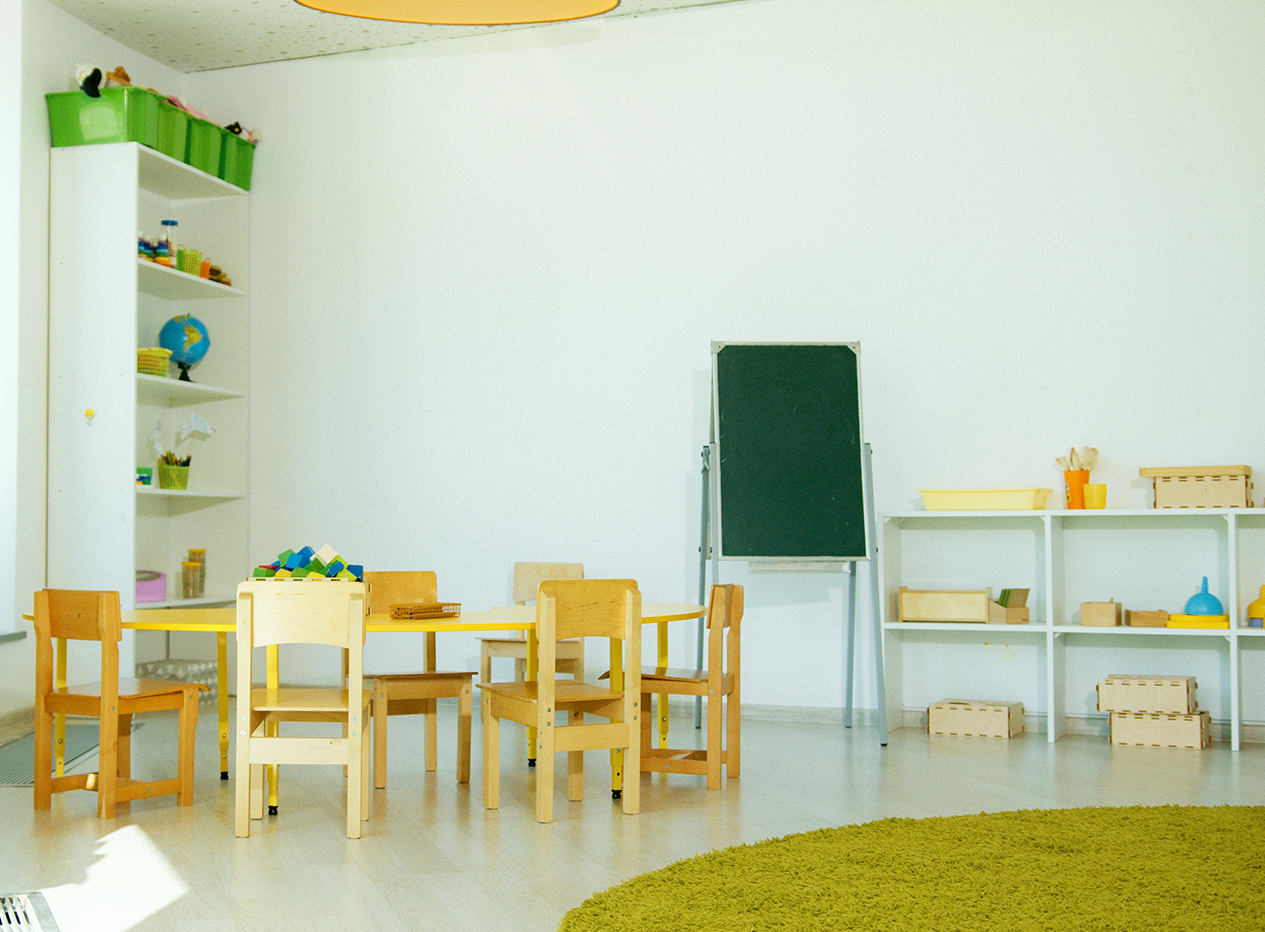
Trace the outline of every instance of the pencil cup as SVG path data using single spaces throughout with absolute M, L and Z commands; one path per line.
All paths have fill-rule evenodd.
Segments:
M 163 464 L 159 462 L 158 469 L 159 487 L 164 489 L 187 490 L 189 467 Z
M 1064 472 L 1066 488 L 1066 508 L 1071 509 L 1085 509 L 1084 489 L 1089 477 L 1089 470 L 1071 470 Z
M 1086 483 L 1083 488 L 1084 506 L 1087 509 L 1105 509 L 1106 501 L 1106 484 L 1092 484 Z

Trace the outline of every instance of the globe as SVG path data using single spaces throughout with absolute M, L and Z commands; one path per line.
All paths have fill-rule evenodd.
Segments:
M 161 329 L 159 335 L 159 345 L 163 348 L 171 351 L 170 361 L 176 364 L 180 370 L 179 380 L 190 381 L 188 370 L 204 358 L 210 345 L 209 334 L 206 327 L 200 320 L 189 315 L 179 315 L 168 320 Z

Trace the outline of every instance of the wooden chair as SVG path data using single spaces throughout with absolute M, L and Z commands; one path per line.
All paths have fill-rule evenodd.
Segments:
M 237 594 L 237 626 L 238 660 L 235 834 L 247 838 L 251 819 L 263 818 L 263 764 L 339 764 L 347 766 L 347 837 L 358 838 L 369 807 L 369 742 L 364 735 L 373 693 L 362 688 L 365 584 L 347 580 L 306 580 L 251 580 L 239 584 Z M 289 688 L 278 686 L 254 687 L 254 648 L 292 643 L 329 645 L 346 651 L 350 688 Z M 268 735 L 268 725 L 285 722 L 335 722 L 344 725 L 343 737 L 317 737 Z
M 513 601 L 520 606 L 536 598 L 538 587 L 542 581 L 554 579 L 584 579 L 583 565 L 578 563 L 517 562 L 514 566 L 512 592 Z M 527 651 L 525 633 L 518 633 L 515 637 L 481 638 L 480 683 L 491 681 L 491 660 L 498 657 L 513 658 L 515 662 L 515 681 L 524 682 Z M 558 645 L 559 671 L 571 673 L 577 680 L 584 677 L 584 656 L 583 641 L 568 641 Z
M 743 586 L 715 584 L 711 589 L 707 619 L 707 667 L 699 671 L 646 667 L 641 674 L 642 706 L 649 711 L 651 695 L 703 696 L 707 709 L 706 750 L 685 750 L 651 746 L 651 714 L 642 715 L 640 772 L 705 774 L 707 789 L 720 789 L 722 763 L 729 778 L 739 777 L 740 768 L 740 625 L 743 612 Z
M 121 638 L 120 600 L 118 592 L 45 589 L 35 594 L 34 626 L 36 639 L 34 770 L 34 809 L 50 809 L 52 793 L 83 789 L 98 792 L 98 818 L 114 818 L 118 803 L 175 793 L 179 807 L 193 805 L 194 740 L 198 715 L 199 693 L 209 688 L 201 684 L 119 677 L 118 644 Z M 131 778 L 131 727 L 133 714 L 161 710 L 179 711 L 177 778 L 145 782 Z M 68 776 L 52 775 L 53 717 L 58 713 L 94 717 L 99 720 L 99 765 L 96 773 Z M 100 682 L 74 687 L 55 686 L 53 638 L 94 641 L 101 643 Z
M 528 682 L 480 683 L 482 698 L 484 804 L 490 810 L 499 806 L 499 724 L 502 717 L 538 729 L 539 749 L 536 779 L 536 819 L 541 822 L 552 822 L 554 753 L 568 752 L 568 799 L 579 802 L 583 795 L 583 750 L 621 749 L 625 760 L 638 760 L 641 732 L 639 728 L 641 596 L 634 580 L 542 581 L 536 608 L 536 633 L 539 646 L 537 680 Z M 603 637 L 611 640 L 612 669 L 617 673 L 608 687 L 557 677 L 557 642 L 574 637 Z M 639 812 L 639 779 L 626 779 L 622 791 L 622 809 L 627 815 Z M 586 713 L 610 720 L 606 724 L 584 724 Z M 566 713 L 565 724 L 555 723 L 557 713 Z
M 425 716 L 425 769 L 433 773 L 437 768 L 437 699 L 454 697 L 458 699 L 457 763 L 457 782 L 468 783 L 470 771 L 473 672 L 436 672 L 436 634 L 428 631 L 424 636 L 423 672 L 376 675 L 373 680 L 374 707 L 373 754 L 374 787 L 386 787 L 388 718 L 393 715 L 420 714 Z M 368 586 L 369 612 L 388 613 L 392 604 L 433 603 L 438 602 L 436 573 L 432 571 L 410 571 L 390 572 L 364 572 L 363 579 Z

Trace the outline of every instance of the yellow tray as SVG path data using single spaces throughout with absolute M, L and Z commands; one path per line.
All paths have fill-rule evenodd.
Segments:
M 1169 616 L 1166 627 L 1173 628 L 1229 629 L 1229 615 L 1193 615 L 1174 613 Z
M 1019 488 L 1013 489 L 940 490 L 920 489 L 926 510 L 959 510 L 964 511 L 987 510 L 1043 510 L 1052 491 L 1048 488 Z

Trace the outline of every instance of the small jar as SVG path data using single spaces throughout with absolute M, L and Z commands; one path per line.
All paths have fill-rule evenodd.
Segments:
M 176 261 L 176 228 L 179 223 L 175 220 L 166 219 L 161 221 L 162 229 L 156 251 L 156 259 L 162 264 L 175 267 Z

